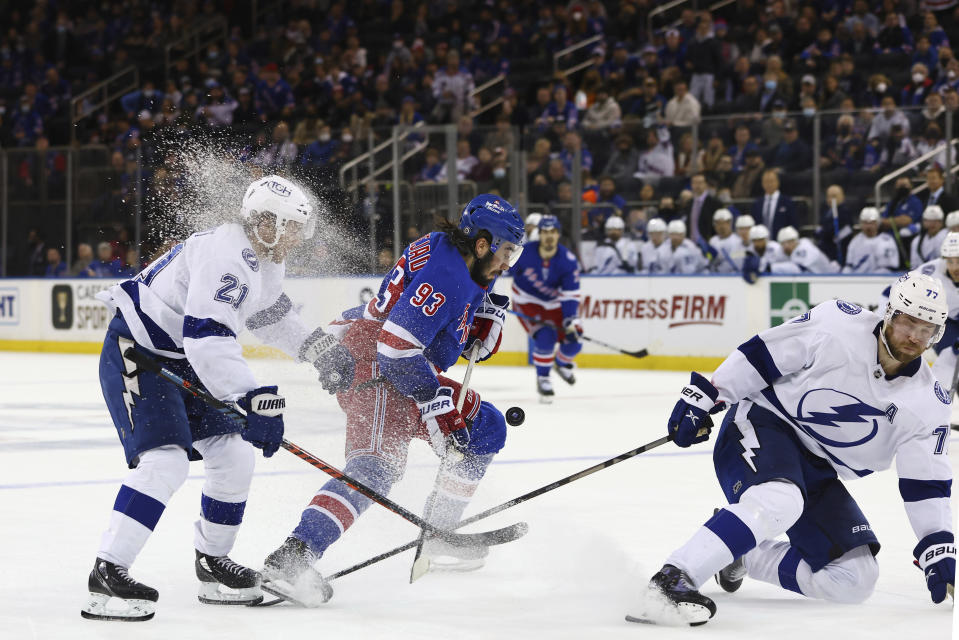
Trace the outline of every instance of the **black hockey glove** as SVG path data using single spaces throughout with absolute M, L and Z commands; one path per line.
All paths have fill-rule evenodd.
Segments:
M 304 342 L 300 349 L 299 357 L 301 361 L 311 362 L 318 371 L 318 378 L 322 388 L 332 394 L 349 389 L 353 382 L 355 371 L 355 360 L 348 348 L 343 345 L 332 335 L 328 334 L 317 328 Z

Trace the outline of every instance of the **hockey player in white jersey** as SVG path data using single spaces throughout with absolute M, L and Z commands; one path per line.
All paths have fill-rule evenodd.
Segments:
M 922 231 L 912 240 L 910 252 L 910 263 L 913 269 L 923 263 L 936 259 L 940 253 L 940 248 L 948 232 L 944 224 L 944 212 L 938 205 L 930 205 L 924 211 L 922 217 Z
M 202 459 L 206 471 L 194 534 L 195 566 L 201 602 L 213 604 L 253 604 L 262 600 L 259 574 L 229 558 L 244 512 L 255 461 L 252 445 L 269 457 L 278 450 L 284 429 L 282 413 L 285 403 L 276 386 L 260 385 L 246 363 L 236 336 L 245 328 L 300 361 L 315 363 L 325 388 L 334 392 L 351 372 L 349 352 L 330 335 L 306 328 L 282 289 L 285 256 L 305 238 L 312 236 L 315 220 L 311 204 L 302 189 L 282 177 L 270 176 L 253 181 L 245 193 L 241 208 L 242 223 L 229 223 L 194 234 L 145 268 L 142 272 L 98 295 L 116 313 L 108 329 L 100 360 L 100 377 L 103 394 L 131 469 L 120 488 L 88 582 L 90 595 L 81 615 L 90 619 L 135 621 L 152 619 L 159 592 L 131 578 L 128 570 L 154 530 L 171 496 L 186 480 L 190 461 Z M 139 369 L 124 354 L 129 348 L 146 353 L 167 369 L 223 401 L 235 403 L 246 412 L 246 427 L 242 428 L 225 414 L 181 392 L 160 376 Z
M 957 359 L 957 351 L 956 344 L 959 339 L 959 232 L 949 232 L 941 245 L 940 257 L 919 266 L 917 270 L 938 280 L 942 285 L 948 309 L 948 318 L 943 336 L 933 348 L 937 355 L 931 371 L 943 387 L 951 392 L 952 383 Z
M 720 208 L 713 215 L 713 226 L 716 233 L 709 239 L 709 243 L 716 251 L 717 255 L 710 268 L 717 273 L 737 273 L 741 272 L 746 251 L 746 247 L 740 235 L 733 233 L 733 215 L 728 209 Z
M 755 225 L 755 221 L 751 215 L 745 214 L 737 217 L 735 221 L 735 232 L 740 238 L 744 246 L 748 249 L 750 246 L 750 239 L 749 235 L 751 230 Z
M 934 603 L 943 602 L 955 583 L 955 549 L 950 502 L 952 472 L 948 454 L 950 397 L 921 360 L 922 352 L 941 337 L 948 312 L 941 283 L 924 273 L 910 272 L 896 282 L 883 317 L 838 299 L 825 302 L 782 325 L 765 330 L 739 346 L 708 379 L 694 372 L 668 420 L 668 433 L 681 448 L 707 440 L 713 423 L 709 415 L 728 407 L 712 454 L 717 477 L 729 504 L 718 511 L 668 558 L 649 584 L 647 607 L 637 620 L 706 623 L 717 611 L 713 601 L 698 591 L 715 575 L 725 591 L 736 591 L 746 575 L 813 598 L 842 603 L 859 603 L 870 597 L 878 576 L 878 538 L 843 483 L 890 467 L 895 459 L 901 497 L 918 542 L 913 553 Z M 789 541 L 775 540 L 784 533 Z
M 756 262 L 756 267 L 759 273 L 768 273 L 773 264 L 786 261 L 788 259 L 781 246 L 777 241 L 771 240 L 768 228 L 763 224 L 751 226 L 749 233 L 750 245 L 747 250 L 747 257 L 743 263 Z M 751 262 L 750 257 L 755 258 Z
M 600 275 L 629 274 L 636 272 L 638 255 L 634 243 L 631 239 L 624 237 L 625 223 L 620 216 L 610 216 L 605 223 L 605 239 L 597 245 L 594 255 L 594 267 L 592 273 Z
M 667 224 L 659 217 L 649 220 L 646 229 L 649 239 L 641 244 L 639 249 L 641 266 L 641 273 L 654 274 L 669 273 L 672 265 L 670 243 L 666 241 Z
M 800 238 L 798 231 L 792 225 L 781 228 L 777 236 L 777 240 L 786 257 L 785 261 L 771 264 L 771 272 L 776 274 L 817 273 L 835 273 L 839 271 L 839 266 L 835 261 L 831 261 L 809 238 Z
M 854 236 L 847 247 L 846 256 L 846 263 L 842 269 L 842 273 L 888 273 L 897 269 L 899 264 L 899 253 L 894 239 L 888 233 L 879 233 L 879 225 L 880 213 L 876 207 L 866 207 L 861 210 L 859 218 L 860 226 L 860 232 Z
M 685 222 L 681 220 L 673 220 L 668 224 L 667 229 L 671 254 L 671 266 L 670 273 L 679 274 L 694 274 L 704 272 L 708 265 L 708 261 L 699 248 L 693 241 L 686 237 L 687 229 Z

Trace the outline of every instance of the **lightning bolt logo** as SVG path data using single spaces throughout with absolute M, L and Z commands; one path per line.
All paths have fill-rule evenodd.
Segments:
M 136 364 L 124 357 L 123 356 L 124 372 L 123 378 L 124 390 L 122 394 L 130 425 L 131 434 L 134 428 L 134 423 L 132 417 L 132 409 L 136 401 L 134 395 L 139 397 L 140 393 L 139 386 L 139 379 L 136 374 Z M 134 345 L 133 341 L 122 337 L 118 339 L 118 345 L 121 355 L 130 347 Z
M 879 426 L 877 418 L 886 415 L 885 411 L 864 403 L 854 396 L 834 389 L 815 389 L 806 393 L 798 404 L 796 420 L 803 431 L 825 445 L 844 448 L 857 446 L 865 443 L 874 438 L 878 432 Z M 821 431 L 824 426 L 830 437 L 828 437 Z
M 760 446 L 756 433 L 751 424 L 747 423 L 742 424 L 736 423 L 742 435 L 740 443 L 743 448 L 742 456 L 744 460 L 755 473 L 757 470 L 753 460 Z

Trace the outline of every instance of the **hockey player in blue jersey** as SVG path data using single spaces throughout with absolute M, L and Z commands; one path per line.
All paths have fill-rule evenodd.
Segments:
M 940 282 L 915 270 L 896 281 L 883 317 L 841 300 L 826 301 L 787 323 L 762 332 L 741 345 L 718 368 L 710 381 L 694 372 L 668 420 L 668 432 L 681 448 L 708 439 L 712 414 L 730 404 L 712 452 L 717 478 L 729 502 L 668 557 L 665 564 L 649 583 L 647 609 L 638 621 L 681 621 L 694 625 L 706 623 L 716 610 L 714 602 L 698 591 L 713 575 L 725 591 L 735 591 L 746 575 L 816 599 L 856 604 L 870 597 L 880 570 L 875 558 L 880 545 L 866 518 L 839 478 L 854 479 L 891 466 L 895 457 L 901 497 L 918 542 L 913 553 L 934 603 L 940 603 L 954 590 L 956 553 L 950 503 L 952 472 L 948 454 L 950 397 L 922 361 L 921 354 L 942 336 L 948 309 Z M 789 541 L 775 540 L 784 532 Z
M 131 469 L 118 493 L 88 581 L 90 596 L 81 613 L 85 618 L 130 621 L 151 619 L 159 592 L 131 578 L 127 571 L 145 544 L 173 494 L 186 480 L 190 461 L 202 459 L 206 473 L 194 535 L 196 575 L 200 581 L 199 600 L 213 604 L 251 604 L 261 601 L 260 574 L 228 558 L 242 520 L 254 467 L 253 444 L 267 457 L 276 452 L 283 435 L 283 399 L 275 386 L 260 385 L 244 360 L 236 335 L 245 328 L 299 360 L 315 363 L 324 377 L 349 368 L 348 354 L 332 335 L 306 329 L 282 289 L 285 256 L 311 233 L 316 221 L 309 200 L 298 186 L 276 175 L 254 180 L 243 197 L 240 223 L 230 223 L 194 234 L 145 268 L 140 274 L 98 295 L 115 313 L 104 342 L 99 368 L 102 391 Z M 168 369 L 223 401 L 236 402 L 248 415 L 244 430 L 222 413 L 182 393 L 156 374 L 139 370 L 123 353 L 130 347 L 148 354 Z
M 486 360 L 498 349 L 508 298 L 490 293 L 492 282 L 516 261 L 523 249 L 524 225 L 515 208 L 499 197 L 483 193 L 467 203 L 457 226 L 443 220 L 436 230 L 411 243 L 382 282 L 378 293 L 368 304 L 345 311 L 331 328 L 355 359 L 355 379 L 336 388 L 338 401 L 347 416 L 345 473 L 386 495 L 404 472 L 411 438 L 426 440 L 443 461 L 435 490 L 428 500 L 425 517 L 438 528 L 452 529 L 458 522 L 494 455 L 506 444 L 505 419 L 500 411 L 469 388 L 461 412 L 455 408 L 462 385 L 441 374 L 480 342 L 479 359 Z M 288 539 L 264 560 L 264 587 L 273 593 L 306 606 L 316 606 L 333 594 L 313 565 L 371 504 L 370 500 L 337 480 L 330 480 L 313 497 Z M 458 548 L 432 537 L 423 545 L 423 556 L 446 559 L 459 568 L 479 568 L 486 548 Z
M 555 368 L 560 377 L 570 385 L 575 383 L 574 365 L 576 356 L 582 348 L 583 325 L 579 317 L 579 264 L 575 255 L 559 243 L 561 226 L 557 216 L 545 215 L 539 222 L 539 241 L 529 243 L 519 260 L 510 270 L 513 280 L 513 302 L 521 315 L 519 320 L 533 341 L 533 362 L 537 377 L 537 388 L 541 402 L 550 403 L 555 394 L 550 377 L 551 368 Z

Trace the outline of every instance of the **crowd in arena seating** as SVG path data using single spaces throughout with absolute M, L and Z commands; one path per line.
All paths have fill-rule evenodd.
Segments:
M 0 108 L 0 147 L 38 150 L 10 166 L 11 192 L 30 194 L 38 170 L 53 184 L 64 184 L 64 144 L 104 146 L 111 154 L 113 195 L 95 205 L 108 210 L 97 236 L 81 237 L 72 253 L 90 264 L 65 266 L 61 239 L 39 228 L 7 247 L 12 275 L 97 274 L 135 269 L 149 254 L 129 245 L 129 203 L 142 177 L 142 202 L 154 201 L 179 180 L 172 143 L 212 135 L 253 166 L 296 176 L 328 189 L 338 181 L 338 168 L 365 150 L 370 132 L 379 141 L 394 124 L 457 124 L 456 177 L 509 197 L 510 174 L 521 171 L 508 152 L 518 146 L 524 154 L 522 186 L 530 210 L 555 212 L 569 222 L 574 198 L 583 202 L 581 257 L 585 267 L 601 271 L 592 249 L 636 243 L 613 258 L 625 272 L 771 271 L 862 271 L 862 265 L 892 270 L 931 256 L 935 236 L 959 203 L 945 188 L 944 168 L 956 164 L 944 140 L 959 109 L 959 64 L 950 43 L 959 41 L 959 4 L 954 0 L 739 0 L 713 12 L 685 8 L 648 18 L 657 3 L 640 0 L 434 2 L 426 0 L 296 0 L 281 2 L 254 22 L 246 3 L 222 0 L 35 2 L 0 6 Z M 141 86 L 72 128 L 70 100 L 88 86 L 132 64 L 140 68 Z M 426 184 L 448 180 L 443 140 L 416 133 L 404 140 L 404 150 L 423 149 L 404 168 L 404 180 Z M 165 45 L 216 17 L 228 21 L 228 36 L 163 68 Z M 925 154 L 930 159 L 895 180 L 895 192 L 874 221 L 865 206 L 877 179 Z M 875 225 L 878 238 L 895 236 L 895 265 L 878 257 L 850 265 L 851 247 Z M 602 39 L 570 56 L 567 64 L 585 63 L 583 70 L 568 76 L 553 72 L 553 53 L 595 35 Z M 475 115 L 483 102 L 472 89 L 503 73 L 502 104 Z M 342 218 L 360 237 L 370 231 L 359 210 Z M 389 248 L 392 221 L 384 216 L 373 244 Z M 821 194 L 813 192 L 814 140 L 818 140 Z M 810 215 L 818 199 L 821 218 Z

